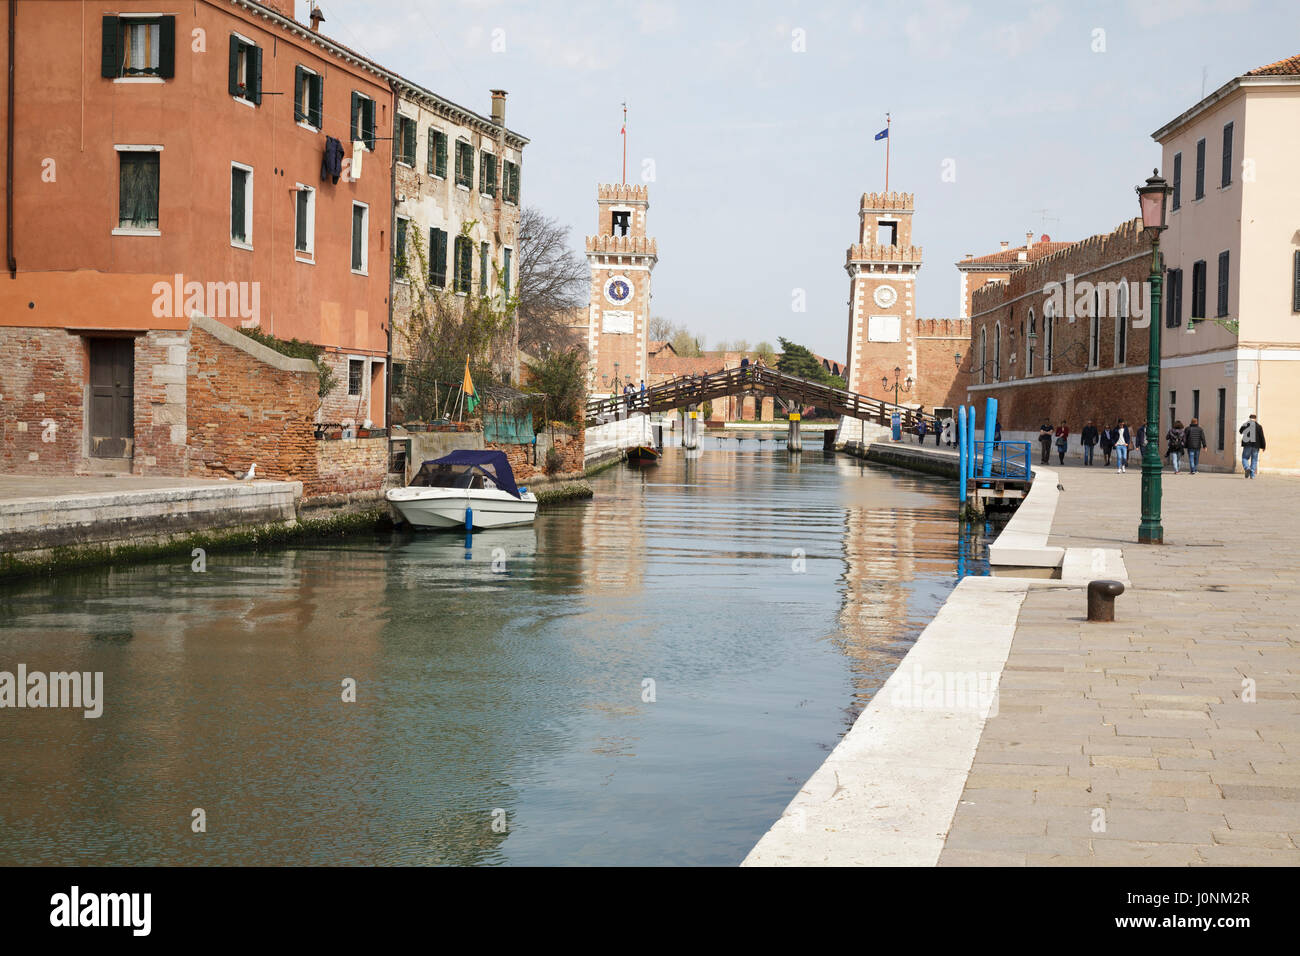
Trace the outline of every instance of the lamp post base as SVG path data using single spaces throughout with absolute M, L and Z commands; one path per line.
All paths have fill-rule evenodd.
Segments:
M 1151 526 L 1144 524 L 1139 526 L 1138 541 L 1141 544 L 1163 544 L 1163 530 L 1162 526 L 1158 524 Z

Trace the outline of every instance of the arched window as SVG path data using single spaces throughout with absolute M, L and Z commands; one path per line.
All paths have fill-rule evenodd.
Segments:
M 1099 294 L 1094 290 L 1089 323 L 1089 368 L 1096 368 L 1100 367 L 1100 319 Z
M 1036 340 L 1036 323 L 1034 310 L 1031 307 L 1028 312 L 1028 334 L 1026 337 L 1026 377 L 1031 377 L 1034 373 L 1034 351 Z
M 1001 365 L 1001 355 L 1002 333 L 1001 324 L 999 321 L 995 326 L 993 367 L 993 377 L 995 382 L 1000 381 Z
M 979 377 L 980 384 L 985 384 L 986 380 L 987 356 L 987 331 L 986 327 L 982 327 L 980 331 L 980 335 L 979 358 L 980 362 Z
M 1055 309 L 1050 299 L 1044 306 L 1044 331 L 1045 335 L 1044 364 L 1045 373 L 1053 373 L 1054 357 L 1054 339 Z
M 1115 323 L 1115 367 L 1126 365 L 1127 357 L 1127 344 L 1129 317 L 1129 287 L 1127 279 L 1120 279 L 1117 300 L 1117 313 Z

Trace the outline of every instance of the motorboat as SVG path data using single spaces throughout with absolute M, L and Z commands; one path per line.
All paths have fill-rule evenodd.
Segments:
M 527 525 L 534 521 L 538 503 L 535 495 L 517 486 L 507 456 L 498 450 L 455 450 L 442 458 L 425 461 L 408 486 L 389 490 L 385 499 L 412 528 L 479 530 Z

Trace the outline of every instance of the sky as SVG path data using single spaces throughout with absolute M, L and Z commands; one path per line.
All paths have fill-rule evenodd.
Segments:
M 877 2 L 681 2 L 654 0 L 321 0 L 325 33 L 465 107 L 489 115 L 491 87 L 508 90 L 507 126 L 532 140 L 524 152 L 521 201 L 569 226 L 575 250 L 596 227 L 595 185 L 622 178 L 622 102 L 628 103 L 627 179 L 650 186 L 649 233 L 659 241 L 651 312 L 688 327 L 708 342 L 789 338 L 831 358 L 844 358 L 848 319 L 845 251 L 857 238 L 859 197 L 884 188 L 885 142 L 873 140 L 891 113 L 890 189 L 915 193 L 913 240 L 925 250 L 915 293 L 919 317 L 954 317 L 959 311 L 958 259 L 1024 243 L 1026 231 L 1072 241 L 1107 231 L 1137 214 L 1135 189 L 1161 160 L 1150 133 L 1235 76 L 1300 52 L 1300 4 L 1292 0 L 1152 0 L 1088 3 L 1071 0 L 885 0 Z

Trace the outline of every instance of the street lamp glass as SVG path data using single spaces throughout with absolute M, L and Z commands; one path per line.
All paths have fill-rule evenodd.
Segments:
M 1149 235 L 1155 235 L 1167 228 L 1166 216 L 1167 212 L 1167 195 L 1173 190 L 1159 174 L 1157 170 L 1153 170 L 1153 176 L 1149 177 L 1145 185 L 1136 188 L 1139 198 L 1139 202 L 1144 231 Z

